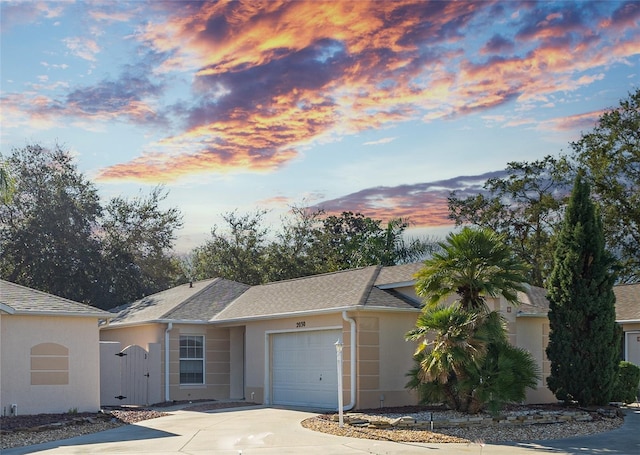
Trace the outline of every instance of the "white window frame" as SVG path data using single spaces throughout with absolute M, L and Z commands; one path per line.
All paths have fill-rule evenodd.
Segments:
M 179 382 L 181 386 L 186 385 L 205 385 L 206 372 L 205 367 L 206 367 L 205 356 L 206 351 L 205 336 L 203 335 L 186 334 L 180 335 L 179 344 Z M 187 361 L 191 362 L 196 361 L 201 361 L 202 365 L 202 382 L 182 382 L 182 362 Z M 201 342 L 202 350 L 202 357 L 182 357 L 182 343 L 183 339 L 188 339 L 190 338 L 199 338 Z

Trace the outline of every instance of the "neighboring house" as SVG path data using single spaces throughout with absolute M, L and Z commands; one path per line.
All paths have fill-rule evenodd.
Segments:
M 67 412 L 71 410 L 94 412 L 100 408 L 99 391 L 99 337 L 98 320 L 111 317 L 110 313 L 79 303 L 5 281 L 0 280 L 0 411 L 5 415 Z
M 622 326 L 624 335 L 623 340 L 623 359 L 640 366 L 640 283 L 632 284 L 620 285 L 613 288 L 616 296 L 616 320 Z
M 423 264 L 409 264 L 390 267 L 374 266 L 252 286 L 218 278 L 184 285 L 150 296 L 120 308 L 108 324 L 102 326 L 100 336 L 109 362 L 133 347 L 140 350 L 136 358 L 153 359 L 153 365 L 138 373 L 132 372 L 132 365 L 102 370 L 111 372 L 118 371 L 123 381 L 103 379 L 103 384 L 118 384 L 120 388 L 106 392 L 103 404 L 126 402 L 134 396 L 142 396 L 142 404 L 160 401 L 205 399 L 241 399 L 269 405 L 303 406 L 333 409 L 337 408 L 337 358 L 335 342 L 343 343 L 343 386 L 345 407 L 359 409 L 416 404 L 416 395 L 405 388 L 407 372 L 413 367 L 414 343 L 405 341 L 405 334 L 414 327 L 422 305 L 414 290 L 414 275 Z M 528 391 L 527 403 L 556 402 L 545 382 L 551 368 L 545 353 L 549 331 L 548 304 L 543 288 L 531 287 L 519 296 L 520 306 L 514 307 L 502 298 L 487 299 L 488 308 L 500 311 L 506 319 L 511 343 L 531 351 L 543 374 L 536 389 Z M 640 337 L 638 285 L 616 287 L 619 317 L 627 334 L 628 344 Z M 144 387 L 137 392 L 133 392 L 132 377 Z M 629 353 L 637 352 L 638 344 L 628 347 Z M 620 317 L 626 310 L 631 316 L 626 319 Z M 128 355 L 122 358 L 134 363 Z
M 536 360 L 541 369 L 542 377 L 535 391 L 529 391 L 527 399 L 530 402 L 552 402 L 556 400 L 552 393 L 546 386 L 546 379 L 550 373 L 550 363 L 547 359 L 545 351 L 547 346 L 550 327 L 548 317 L 549 305 L 544 288 L 532 286 L 526 294 L 520 293 L 518 297 L 522 303 L 517 309 L 515 326 L 511 331 L 511 341 L 515 344 L 528 350 Z M 614 293 L 616 297 L 616 322 L 623 328 L 622 353 L 622 358 L 640 366 L 640 284 L 614 286 Z M 512 319 L 506 314 L 508 320 Z

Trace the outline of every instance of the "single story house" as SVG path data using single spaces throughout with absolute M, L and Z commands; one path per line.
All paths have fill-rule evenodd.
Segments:
M 622 327 L 623 331 L 622 358 L 639 366 L 640 366 L 640 283 L 614 286 L 614 290 L 616 297 L 616 320 Z
M 99 320 L 107 318 L 112 314 L 93 307 L 18 285 L 0 279 L 0 410 L 3 415 L 13 415 L 47 413 L 60 413 L 76 410 L 80 412 L 95 412 L 100 408 L 99 355 Z
M 413 328 L 420 312 L 421 302 L 414 289 L 414 275 L 423 265 L 419 263 L 388 267 L 374 266 L 252 286 L 218 278 L 187 284 L 147 297 L 118 309 L 113 318 L 101 327 L 100 337 L 104 349 L 111 349 L 109 358 L 120 349 L 136 345 L 154 364 L 142 372 L 142 402 L 203 399 L 244 399 L 262 404 L 328 408 L 337 408 L 338 367 L 341 367 L 345 408 L 364 408 L 415 404 L 416 396 L 406 389 L 407 373 L 413 366 L 414 343 L 405 341 L 404 335 Z M 549 330 L 548 305 L 543 288 L 531 287 L 519 296 L 522 305 L 514 307 L 501 298 L 487 300 L 489 307 L 501 312 L 507 321 L 511 343 L 529 350 L 540 366 L 543 375 L 536 389 L 528 391 L 527 403 L 556 402 L 545 381 L 550 369 L 545 352 Z M 618 320 L 625 329 L 625 357 L 639 364 L 640 326 L 640 285 L 616 286 Z M 120 392 L 111 389 L 102 404 L 113 404 L 133 396 L 130 367 L 107 369 L 121 372 Z M 338 364 L 336 342 L 342 343 L 342 362 Z M 102 384 L 117 384 L 118 380 L 104 380 Z

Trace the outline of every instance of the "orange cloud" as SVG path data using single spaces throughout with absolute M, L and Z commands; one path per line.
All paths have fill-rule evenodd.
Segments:
M 565 130 L 588 129 L 592 129 L 597 123 L 599 119 L 606 111 L 605 109 L 569 116 L 558 118 L 545 122 L 545 125 L 552 129 L 561 131 Z
M 161 153 L 149 153 L 124 164 L 115 165 L 101 171 L 98 175 L 96 180 L 105 181 L 132 180 L 149 183 L 170 182 L 185 176 L 206 172 L 224 173 L 238 171 L 266 172 L 271 171 L 294 158 L 298 153 L 294 150 L 280 152 L 275 156 L 259 156 L 237 153 L 222 153 L 217 149 L 205 149 L 192 154 L 182 154 L 178 156 L 172 156 Z
M 39 120 L 72 116 L 77 123 L 90 118 L 97 122 L 117 120 L 167 126 L 167 136 L 146 147 L 145 155 L 103 170 L 99 179 L 172 180 L 192 173 L 221 172 L 268 172 L 281 168 L 305 146 L 372 129 L 380 129 L 411 120 L 431 121 L 485 110 L 511 102 L 517 104 L 516 110 L 530 110 L 531 106 L 550 105 L 546 95 L 573 91 L 599 80 L 607 67 L 640 54 L 638 31 L 640 8 L 627 4 L 601 18 L 595 9 L 588 14 L 575 4 L 517 3 L 517 8 L 508 2 L 342 1 L 293 1 L 285 0 L 241 1 L 224 0 L 216 2 L 161 2 L 153 5 L 154 14 L 132 38 L 139 40 L 152 56 L 142 66 L 143 76 L 129 69 L 116 80 L 101 81 L 96 86 L 73 90 L 65 98 L 36 100 L 21 110 Z M 89 60 L 97 58 L 102 49 L 97 41 L 69 37 L 66 43 L 73 52 Z M 176 77 L 192 80 L 192 98 L 174 103 L 163 98 Z M 91 11 L 90 18 L 101 23 L 126 20 L 131 11 Z M 497 34 L 487 25 L 495 22 Z

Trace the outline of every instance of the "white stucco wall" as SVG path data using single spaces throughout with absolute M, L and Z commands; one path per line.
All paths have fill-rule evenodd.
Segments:
M 74 409 L 80 412 L 96 412 L 100 406 L 100 396 L 98 322 L 96 318 L 43 316 L 21 316 L 4 314 L 0 319 L 0 411 L 9 415 L 11 403 L 17 405 L 18 415 L 42 413 L 63 413 Z M 32 363 L 31 348 L 44 343 L 54 343 L 68 348 L 68 383 L 57 385 L 32 385 Z
M 413 357 L 417 343 L 405 341 L 405 334 L 414 328 L 419 313 L 380 313 L 380 394 L 385 395 L 384 406 L 399 406 L 417 403 L 417 397 L 415 393 L 404 388 L 409 379 L 406 375 L 414 365 Z M 370 407 L 363 403 L 364 407 Z

